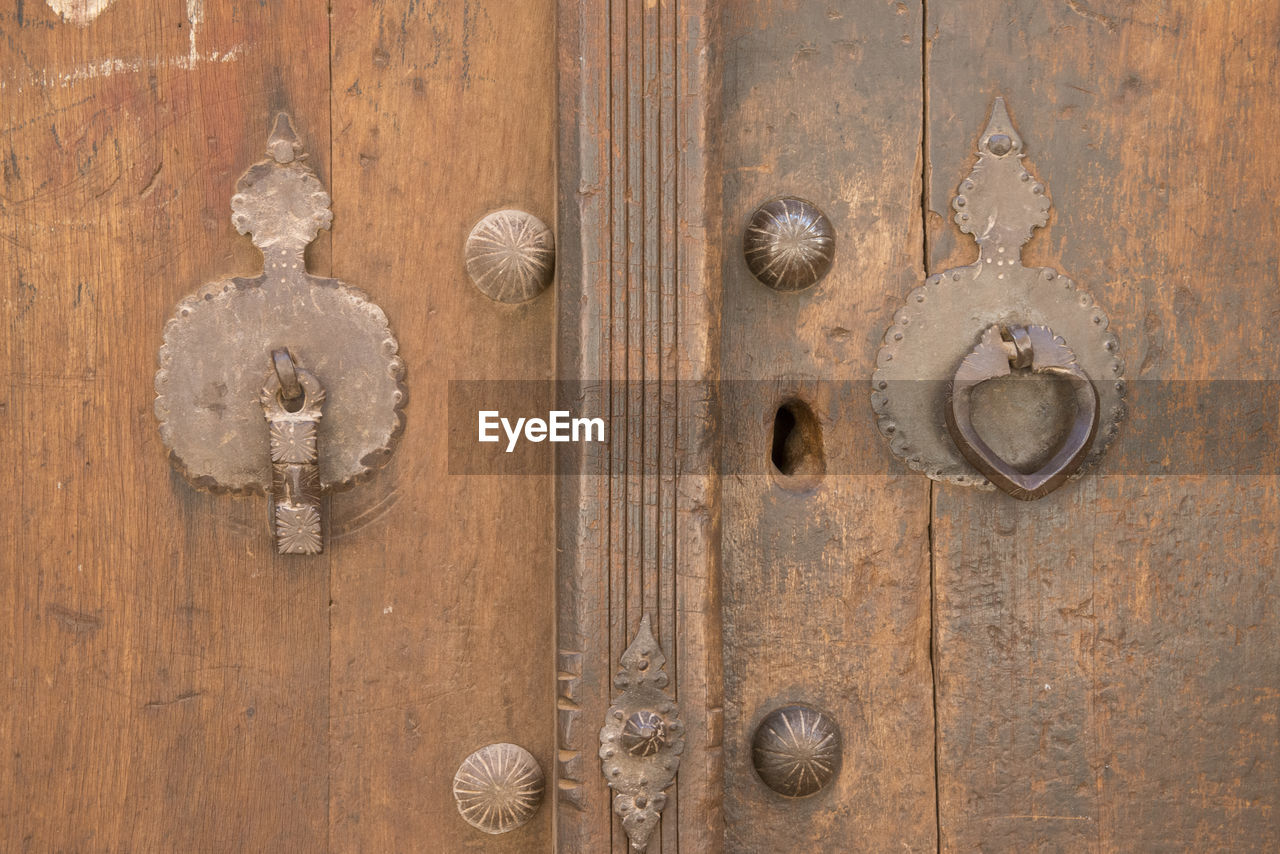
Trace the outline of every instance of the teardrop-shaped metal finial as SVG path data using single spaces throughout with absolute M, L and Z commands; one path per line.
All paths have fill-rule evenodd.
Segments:
M 984 257 L 993 252 L 1003 253 L 1007 250 L 1016 254 L 1029 239 L 1034 228 L 1042 227 L 1047 223 L 1050 200 L 1044 193 L 1044 186 L 1035 180 L 1023 165 L 1023 142 L 1010 119 L 1003 98 L 996 97 L 988 123 L 979 140 L 979 159 L 968 177 L 963 181 L 953 202 L 956 223 L 964 233 L 973 235 Z
M 268 140 L 267 151 L 277 162 L 283 164 L 292 162 L 301 152 L 301 145 L 288 114 L 282 112 L 277 114 L 273 129 Z
M 609 711 L 606 725 L 600 730 L 602 768 L 609 785 L 615 793 L 613 808 L 621 819 L 633 852 L 644 852 L 667 801 L 665 790 L 674 779 L 684 745 L 683 730 L 675 703 L 665 691 L 669 678 L 663 669 L 666 659 L 652 632 L 647 614 L 642 620 L 634 640 L 621 657 L 622 668 L 615 677 L 615 686 L 621 691 Z
M 648 685 L 661 689 L 667 685 L 668 679 L 667 674 L 663 671 L 666 659 L 652 632 L 648 614 L 643 617 L 634 640 L 621 657 L 620 661 L 624 668 L 615 679 L 615 687 L 623 690 Z
M 255 245 L 265 253 L 276 252 L 289 259 L 297 259 L 320 230 L 329 228 L 333 217 L 330 207 L 331 199 L 312 169 L 306 164 L 301 144 L 287 114 L 279 113 L 267 142 L 268 158 L 251 166 L 236 184 L 236 193 L 232 198 L 233 223 L 240 234 L 250 233 Z
M 994 102 L 988 123 L 980 141 L 980 152 L 986 152 L 1001 157 L 1011 153 L 1021 153 L 1022 140 L 1013 126 L 1003 98 L 998 96 Z

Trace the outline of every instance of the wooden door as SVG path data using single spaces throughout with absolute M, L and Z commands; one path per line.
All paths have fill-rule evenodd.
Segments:
M 1280 672 L 1277 609 L 1275 318 L 1280 316 L 1273 146 L 1279 18 L 1271 3 L 1136 0 L 1116 8 L 1081 2 L 702 0 L 260 3 L 26 0 L 0 12 L 0 269 L 4 269 L 4 491 L 0 847 L 6 851 L 557 851 L 561 852 L 1270 851 L 1280 845 Z M 237 177 L 258 160 L 276 111 L 287 111 L 332 202 L 333 224 L 307 252 L 309 270 L 361 287 L 387 312 L 407 368 L 404 431 L 388 464 L 351 490 L 326 496 L 323 556 L 277 556 L 263 499 L 199 492 L 169 466 L 152 410 L 156 350 L 176 302 L 206 282 L 258 273 L 261 257 L 230 220 Z M 952 205 L 996 96 L 1003 97 L 1054 207 L 1023 259 L 1068 273 L 1105 308 L 1125 361 L 1129 416 L 1100 465 L 1034 503 L 931 480 L 900 463 L 881 434 L 870 398 L 878 348 L 904 299 L 931 274 L 972 262 L 974 246 L 954 225 Z M 475 427 L 467 382 L 513 381 L 534 400 L 555 380 L 567 408 L 608 419 L 607 441 L 558 447 L 554 475 L 459 466 Z M 519 305 L 489 299 L 467 278 L 462 247 L 480 217 L 506 207 L 531 211 L 556 231 L 556 286 Z M 764 286 L 743 257 L 744 232 L 760 204 L 801 197 L 823 212 L 834 236 L 834 264 L 815 286 L 791 292 Z M 528 748 L 547 777 L 544 803 L 523 826 L 489 835 L 462 820 L 451 791 L 455 772 L 471 752 L 497 742 Z M 772 718 L 818 732 L 821 774 L 788 791 L 756 748 Z M 637 681 L 647 685 L 634 765 L 612 763 L 610 732 L 631 721 Z
M 1280 20 L 1272 3 L 942 3 L 727 4 L 723 24 L 723 305 L 720 358 L 725 380 L 750 380 L 721 414 L 726 851 L 1268 851 L 1280 844 L 1277 613 L 1276 461 L 1275 342 L 1277 236 L 1274 212 L 1275 69 Z M 995 96 L 1005 97 L 1026 147 L 1026 164 L 1054 198 L 1049 221 L 1024 250 L 1027 266 L 1051 266 L 1074 278 L 1107 311 L 1127 368 L 1129 419 L 1099 468 L 1035 503 L 928 480 L 891 456 L 866 398 L 878 348 L 900 305 L 926 275 L 973 262 L 975 246 L 954 224 L 952 200 L 972 165 Z M 812 199 L 834 222 L 837 260 L 825 280 L 801 294 L 777 294 L 752 279 L 738 247 L 754 207 L 779 194 Z M 834 719 L 844 739 L 840 771 L 817 795 L 789 801 L 767 787 L 753 769 L 752 734 L 769 711 L 788 704 L 806 704 Z M 814 412 L 827 474 L 797 479 L 769 469 L 774 411 L 796 399 Z
M 932 520 L 939 828 L 945 850 L 1268 851 L 1280 844 L 1276 813 L 1280 790 L 1280 666 L 1275 595 L 1280 547 L 1271 519 L 1276 515 L 1276 325 L 1255 321 L 1279 312 L 1272 139 L 1277 127 L 1275 67 L 1280 20 L 1274 3 L 1137 3 L 1113 10 L 1087 4 L 991 6 L 960 2 L 928 5 L 928 210 L 927 247 L 931 268 L 944 269 L 968 250 L 943 220 L 972 148 L 960 117 L 980 114 L 989 95 L 1002 88 L 1017 107 L 1032 167 L 1055 195 L 1048 227 L 1026 249 L 1027 262 L 1056 267 L 1089 286 L 1123 345 L 1131 414 L 1100 472 L 1031 505 L 956 489 L 934 489 Z
M 1271 851 L 1278 843 L 1276 584 L 1274 363 L 1267 322 L 1277 311 L 1271 139 L 1278 20 L 1265 3 L 1131 3 L 1116 11 L 1082 3 L 727 3 L 682 5 L 671 30 L 650 26 L 651 4 L 627 3 L 562 21 L 561 238 L 578 239 L 561 283 L 563 376 L 598 380 L 615 418 L 613 457 L 576 457 L 599 479 L 562 481 L 560 537 L 561 769 L 560 850 L 626 850 L 627 827 L 607 814 L 610 794 L 596 771 L 594 727 L 617 692 L 607 682 L 642 613 L 662 613 L 657 639 L 678 657 L 673 692 L 689 736 L 654 851 Z M 869 401 L 878 348 L 904 299 L 931 274 L 972 262 L 974 246 L 954 225 L 952 205 L 997 96 L 1003 96 L 1054 208 L 1024 251 L 1025 264 L 1063 270 L 1105 308 L 1125 362 L 1129 416 L 1100 466 L 1035 503 L 927 479 L 893 456 Z M 835 236 L 835 264 L 815 287 L 784 294 L 757 281 L 743 255 L 744 234 L 758 205 L 781 196 L 803 197 L 825 212 Z M 842 737 L 829 780 L 807 797 L 785 797 L 758 773 L 755 738 L 772 713 L 803 705 Z M 652 318 L 679 343 L 674 363 L 646 332 Z
M 515 206 L 554 221 L 554 10 L 551 3 L 179 2 L 26 2 L 0 9 L 1 268 L 5 280 L 2 389 L 4 525 L 0 803 L 0 849 L 7 851 L 524 851 L 550 848 L 552 811 L 543 808 L 517 833 L 487 836 L 461 820 L 450 788 L 466 755 L 490 743 L 519 743 L 549 771 L 553 766 L 552 646 L 553 590 L 552 483 L 547 479 L 449 477 L 447 383 L 468 378 L 548 379 L 552 372 L 553 294 L 513 307 L 485 298 L 463 272 L 462 247 L 473 224 L 489 211 Z M 391 461 L 365 483 L 325 499 L 328 539 L 319 557 L 276 556 L 264 498 L 211 495 L 194 489 L 170 468 L 151 408 L 160 335 L 178 300 L 208 282 L 262 270 L 260 255 L 232 225 L 230 202 L 238 176 L 262 156 L 276 111 L 287 111 L 332 202 L 333 225 L 309 251 L 309 269 L 364 289 L 389 317 L 408 370 L 404 430 Z

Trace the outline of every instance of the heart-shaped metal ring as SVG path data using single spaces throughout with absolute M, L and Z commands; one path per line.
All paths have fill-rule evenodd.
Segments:
M 1030 501 L 1043 497 L 1057 488 L 1080 466 L 1093 440 L 1098 423 L 1099 399 L 1093 384 L 1064 340 L 1046 326 L 1008 326 L 994 325 L 985 330 L 979 344 L 965 357 L 952 380 L 945 414 L 948 429 L 960 453 L 997 487 L 1014 498 Z M 1015 468 L 992 449 L 978 434 L 972 423 L 972 391 L 984 382 L 1010 374 L 1014 368 L 1029 368 L 1032 372 L 1056 376 L 1070 381 L 1076 401 L 1076 414 L 1070 431 L 1049 460 L 1037 471 L 1025 473 Z

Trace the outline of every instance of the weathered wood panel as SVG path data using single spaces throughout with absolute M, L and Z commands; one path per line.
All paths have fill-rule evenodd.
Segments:
M 935 844 L 932 689 L 929 649 L 929 484 L 919 477 L 892 475 L 869 408 L 869 381 L 880 336 L 891 319 L 895 300 L 921 278 L 921 3 L 819 4 L 730 1 L 723 8 L 724 82 L 724 227 L 718 238 L 724 255 L 723 370 L 724 385 L 723 520 L 727 850 L 741 852 L 934 850 Z M 829 275 L 809 291 L 778 294 L 753 279 L 742 256 L 742 232 L 757 205 L 779 195 L 803 196 L 825 211 L 836 228 L 835 264 Z M 766 787 L 754 770 L 750 746 L 756 726 L 767 713 L 790 702 L 810 705 L 834 717 L 844 741 L 842 767 L 829 787 L 806 799 L 789 801 Z M 827 475 L 784 478 L 769 472 L 775 412 L 792 397 L 812 407 L 821 428 Z
M 552 791 L 530 824 L 499 836 L 488 836 L 461 821 L 450 793 L 453 774 L 469 752 L 493 742 L 515 742 L 530 750 L 553 780 L 553 574 L 552 483 L 548 477 L 450 475 L 449 430 L 475 435 L 475 423 L 453 423 L 474 413 L 447 411 L 449 380 L 549 380 L 553 370 L 554 289 L 520 305 L 499 304 L 482 295 L 465 274 L 461 253 L 471 226 L 489 211 L 516 206 L 554 222 L 554 8 L 552 2 L 490 0 L 470 3 L 338 2 L 333 5 L 333 116 L 334 274 L 368 287 L 391 317 L 409 373 L 405 432 L 391 465 L 364 486 L 333 498 L 332 657 L 332 848 L 336 851 L 542 851 L 550 848 Z
M 91 22 L 61 21 L 46 4 L 27 0 L 0 11 L 0 274 L 4 281 L 0 422 L 4 501 L 0 716 L 0 848 L 6 851 L 324 850 L 327 846 L 328 563 L 277 559 L 263 501 L 198 494 L 170 470 L 152 412 L 152 383 L 162 326 L 178 300 L 206 281 L 260 270 L 257 252 L 231 226 L 229 201 L 240 172 L 261 155 L 274 110 L 290 110 L 322 176 L 328 164 L 327 22 L 324 7 L 302 2 L 235 3 L 115 1 Z M 286 43 L 294 61 L 279 61 Z
M 557 482 L 559 701 L 557 846 L 563 853 L 630 849 L 599 765 L 599 733 L 614 693 L 612 678 L 645 613 L 668 659 L 669 691 L 679 703 L 686 744 L 679 771 L 648 852 L 714 852 L 721 847 L 721 696 L 717 542 L 718 502 L 714 469 L 715 413 L 708 392 L 717 370 L 719 256 L 706 239 L 718 231 L 718 182 L 713 149 L 715 92 L 711 4 L 630 0 L 614 3 L 560 3 L 560 304 L 557 373 L 584 411 L 610 415 L 608 446 L 570 446 L 560 456 Z
M 1035 171 L 1055 201 L 1051 222 L 1026 248 L 1027 263 L 1055 266 L 1092 291 L 1122 342 L 1134 412 L 1102 470 L 1032 505 L 947 486 L 935 493 L 940 822 L 945 851 L 1272 851 L 1280 844 L 1280 622 L 1273 602 L 1280 548 L 1274 523 L 1280 508 L 1274 477 L 1212 477 L 1196 436 L 1217 409 L 1174 420 L 1151 417 L 1152 412 L 1195 413 L 1204 387 L 1189 380 L 1275 380 L 1280 253 L 1275 212 L 1276 63 L 1280 10 L 1271 3 L 1134 2 L 1116 9 L 1088 3 L 929 2 L 929 225 L 931 270 L 971 259 L 972 246 L 950 226 L 950 199 L 969 166 L 992 96 L 1005 95 Z

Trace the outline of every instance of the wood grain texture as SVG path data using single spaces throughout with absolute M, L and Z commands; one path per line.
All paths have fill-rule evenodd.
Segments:
M 921 7 L 920 3 L 817 4 L 732 2 L 724 4 L 724 225 L 718 238 L 724 254 L 723 371 L 724 384 L 723 531 L 726 810 L 728 851 L 754 854 L 816 851 L 932 851 L 935 846 L 932 690 L 929 644 L 929 481 L 895 473 L 870 413 L 869 382 L 877 346 L 901 295 L 921 279 L 922 239 L 918 204 L 921 176 Z M 757 206 L 781 194 L 807 198 L 827 214 L 835 227 L 835 262 L 828 276 L 809 290 L 788 294 L 773 291 L 752 278 L 742 253 L 742 233 Z M 769 789 L 754 772 L 751 747 L 756 726 L 770 711 L 791 703 L 808 705 L 833 718 L 843 735 L 843 766 L 830 785 L 808 799 L 788 800 Z M 782 478 L 769 472 L 773 425 L 778 408 L 794 398 L 805 402 L 817 419 L 827 474 Z
M 257 252 L 231 225 L 230 200 L 237 177 L 261 155 L 274 110 L 290 110 L 322 176 L 327 175 L 328 102 L 326 62 L 279 63 L 279 45 L 290 44 L 299 56 L 325 56 L 328 37 L 325 9 L 309 3 L 215 4 L 119 0 L 84 27 L 62 22 L 44 3 L 7 4 L 0 16 L 0 268 L 4 283 L 0 423 L 4 502 L 0 713 L 0 849 L 11 851 L 323 850 L 327 847 L 328 563 L 277 558 L 264 501 L 198 494 L 171 472 L 152 412 L 152 383 L 162 326 L 178 300 L 205 282 L 260 270 Z
M 1274 595 L 1280 552 L 1274 521 L 1280 508 L 1274 477 L 1198 476 L 1190 455 L 1168 476 L 1136 476 L 1135 463 L 1165 454 L 1171 435 L 1194 449 L 1212 411 L 1197 407 L 1198 380 L 1272 380 L 1276 377 L 1279 235 L 1275 213 L 1276 55 L 1280 10 L 1268 3 L 1136 2 L 1114 11 L 1093 3 L 975 2 L 929 2 L 928 135 L 932 171 L 928 199 L 931 270 L 941 270 L 972 255 L 949 224 L 950 198 L 966 171 L 993 95 L 1005 95 L 1035 170 L 1055 202 L 1051 222 L 1026 248 L 1027 263 L 1053 265 L 1090 290 L 1109 315 L 1126 359 L 1134 412 L 1102 470 L 1028 506 L 1000 496 L 938 486 L 935 505 L 940 821 L 944 851 L 1273 851 L 1280 845 L 1280 648 Z
M 333 4 L 333 116 L 334 273 L 368 287 L 391 317 L 409 373 L 405 433 L 391 465 L 363 487 L 333 498 L 333 517 L 344 525 L 332 548 L 332 851 L 542 851 L 550 848 L 552 810 L 545 804 L 526 826 L 492 837 L 467 825 L 457 813 L 450 788 L 456 769 L 471 752 L 493 742 L 512 742 L 529 750 L 550 776 L 553 763 L 553 573 L 552 482 L 537 476 L 459 476 L 449 474 L 449 430 L 474 431 L 474 422 L 457 424 L 447 406 L 449 380 L 549 380 L 553 371 L 554 288 L 519 306 L 498 304 L 482 294 L 466 276 L 462 252 L 471 227 L 489 211 L 520 207 L 551 223 L 554 211 L 554 10 L 550 1 L 418 2 L 348 3 Z
M 717 86 L 710 60 L 713 21 L 707 4 L 631 1 L 608 4 L 561 2 L 559 16 L 561 292 L 557 370 L 579 408 L 611 416 L 608 446 L 572 445 L 559 458 L 561 477 L 557 478 L 559 699 L 557 851 L 628 851 L 628 842 L 600 770 L 598 735 L 614 692 L 612 678 L 645 613 L 666 656 L 687 739 L 679 774 L 648 852 L 713 852 L 721 848 L 721 696 L 715 455 L 716 421 L 710 390 L 717 371 L 719 257 L 707 244 L 707 235 L 718 233 L 718 186 L 710 124 Z

